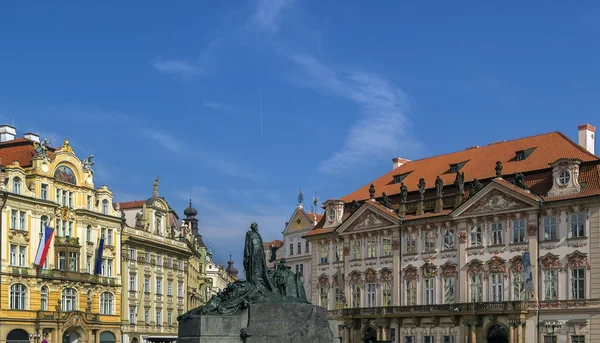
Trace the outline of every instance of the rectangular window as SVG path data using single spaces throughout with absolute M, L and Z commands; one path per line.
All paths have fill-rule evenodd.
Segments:
M 571 237 L 574 238 L 585 237 L 585 216 L 582 212 L 578 214 L 571 214 L 570 219 L 571 217 Z
M 145 261 L 146 263 L 150 263 L 151 259 L 151 255 L 150 252 L 145 252 Z
M 356 240 L 358 241 L 352 241 L 352 259 L 355 260 L 360 259 L 361 257 L 361 244 L 360 240 Z
M 500 273 L 495 273 L 491 274 L 491 285 L 492 301 L 496 302 L 500 302 L 503 301 L 504 287 L 503 289 L 504 283 L 504 274 Z
M 113 242 L 113 231 L 112 229 L 108 229 L 107 232 L 108 232 L 107 239 L 107 245 L 114 245 Z
M 481 302 L 482 300 L 482 281 L 481 274 L 472 274 L 470 277 L 470 284 L 471 302 Z
M 454 230 L 452 229 L 445 229 L 444 232 L 444 250 L 450 250 L 455 249 L 454 243 L 455 245 L 454 238 Z
M 426 278 L 428 279 L 424 279 L 424 304 L 427 305 L 431 305 L 435 304 L 435 279 L 433 278 Z
M 136 307 L 130 307 L 129 316 L 130 325 L 131 324 L 136 324 L 137 318 Z
M 18 260 L 17 256 L 18 254 L 18 246 L 16 245 L 10 245 L 10 265 L 13 266 L 17 266 Z
M 453 343 L 454 341 L 454 336 L 442 336 L 442 343 Z
M 58 252 L 58 269 L 61 270 L 66 270 L 66 253 L 64 252 Z
M 172 326 L 172 311 L 169 311 L 167 314 L 168 322 L 168 326 Z
M 136 282 L 137 284 L 137 274 L 130 274 L 129 281 L 129 290 L 132 291 L 136 291 L 137 289 Z
M 344 260 L 343 247 L 343 243 L 336 243 L 336 254 L 335 259 L 336 257 L 336 262 L 342 261 Z
M 412 306 L 416 305 L 416 280 L 406 280 L 406 305 L 408 306 Z
M 60 200 L 62 196 L 62 193 L 60 189 L 56 189 L 55 191 L 56 197 L 56 203 L 60 205 Z
M 144 281 L 144 292 L 146 293 L 150 293 L 150 280 L 147 276 Z
M 471 228 L 470 235 L 470 246 L 473 247 L 478 247 L 482 246 L 482 236 L 481 227 L 479 226 L 474 226 Z
M 92 242 L 92 230 L 91 226 L 88 226 L 86 229 L 86 236 L 87 242 Z
M 157 276 L 156 281 L 156 292 L 154 293 L 161 295 L 162 293 L 162 278 L 158 278 Z
M 585 343 L 585 336 L 581 335 L 572 335 L 571 338 L 571 343 Z
M 502 245 L 503 243 L 503 224 L 501 223 L 492 223 L 491 228 L 491 236 L 492 234 L 491 240 L 491 244 L 494 245 Z
M 406 253 L 409 254 L 415 254 L 416 252 L 416 241 L 414 238 L 413 234 L 407 234 L 406 237 Z
M 546 217 L 543 219 L 544 233 L 544 240 L 554 240 L 558 238 L 557 235 L 557 219 L 556 215 L 551 217 Z
M 455 278 L 453 277 L 446 277 L 443 279 L 444 287 L 444 303 L 447 304 L 451 304 L 455 302 Z
M 322 287 L 320 289 L 320 306 L 325 307 L 323 308 L 328 309 L 328 288 Z
M 137 260 L 137 250 L 134 248 L 130 248 L 129 251 L 129 259 L 132 260 Z
M 27 265 L 27 247 L 25 246 L 20 246 L 19 249 L 19 266 L 24 267 Z
M 391 291 L 392 286 L 391 281 L 383 281 L 381 286 L 382 292 L 382 306 L 386 307 L 388 306 L 392 306 L 392 302 Z
M 303 274 L 303 264 L 298 264 L 295 266 L 296 270 L 296 274 L 300 276 L 304 275 Z
M 69 255 L 69 271 L 72 271 L 77 272 L 78 270 L 78 253 L 76 252 L 70 252 Z
M 343 309 L 344 307 L 345 301 L 345 297 L 343 291 L 338 287 L 336 287 L 335 290 L 335 309 Z
M 26 212 L 21 211 L 20 213 L 19 220 L 19 230 L 21 230 L 25 231 L 26 229 Z
M 184 294 L 183 287 L 183 283 L 179 282 L 178 283 L 178 297 L 182 297 L 184 296 L 183 292 Z
M 298 254 L 301 254 L 301 242 L 298 242 L 297 245 L 297 250 Z
M 293 255 L 293 246 L 294 248 L 293 244 L 290 244 L 289 247 L 290 250 L 289 253 L 290 256 Z
M 61 201 L 62 206 L 66 206 L 67 204 L 67 197 L 68 191 L 64 190 L 61 192 L 62 198 L 62 203 Z
M 173 259 L 174 258 L 170 257 L 168 259 L 168 266 L 169 268 L 173 268 Z
M 183 260 L 179 260 L 178 262 L 179 270 L 183 271 L 184 269 L 184 262 Z
M 525 242 L 525 236 L 526 238 L 525 231 L 525 221 L 523 220 L 515 220 L 513 221 L 512 222 L 513 228 L 512 233 L 513 231 L 513 243 L 521 243 Z
M 405 343 L 414 343 L 415 341 L 415 340 L 414 336 L 405 336 Z
M 544 343 L 556 343 L 556 337 L 558 336 L 552 335 L 545 335 L 544 338 Z
M 557 300 L 558 274 L 557 270 L 544 270 L 544 300 Z
M 374 283 L 369 283 L 365 286 L 367 286 L 367 307 L 375 307 L 376 305 L 376 284 Z
M 87 209 L 90 210 L 92 209 L 92 196 L 88 195 L 87 198 Z
M 40 195 L 40 199 L 43 200 L 48 200 L 48 185 L 46 184 L 41 184 Z
M 309 253 L 310 251 L 310 244 L 307 240 L 305 243 L 305 253 Z
M 71 208 L 73 207 L 73 192 L 68 192 L 68 207 Z
M 513 274 L 512 272 L 513 280 L 513 301 L 526 300 L 525 284 L 523 278 L 523 274 L 519 272 L 514 272 Z
M 328 263 L 328 260 L 329 246 L 325 244 L 320 246 L 320 263 Z
M 433 336 L 423 336 L 423 343 L 433 343 Z
M 392 241 L 391 237 L 386 237 L 382 238 L 382 243 L 381 256 L 391 256 L 392 254 Z
M 145 318 L 145 324 L 148 325 L 150 324 L 150 314 L 149 309 L 145 309 L 144 316 L 145 316 L 144 320 Z
M 73 237 L 73 224 L 75 224 L 71 221 L 69 222 L 68 223 L 68 237 Z
M 17 222 L 18 224 L 18 220 L 19 212 L 16 210 L 11 210 L 11 217 L 10 228 L 13 229 L 17 229 L 18 227 Z
M 91 274 L 92 272 L 92 267 L 91 269 L 92 261 L 92 257 L 90 256 L 86 256 L 86 272 Z
M 435 236 L 433 232 L 429 231 L 425 231 L 424 234 L 424 251 L 427 252 L 434 252 L 435 250 Z
M 352 307 L 355 308 L 360 308 L 361 306 L 361 289 L 359 285 L 353 284 L 352 286 L 351 284 L 352 302 Z
M 367 258 L 373 258 L 377 257 L 376 254 L 376 238 L 368 238 L 366 242 L 367 246 Z
M 571 270 L 571 299 L 585 299 L 585 268 L 576 268 Z
M 157 266 L 162 267 L 163 265 L 163 256 L 159 254 L 158 253 L 156 258 L 157 262 Z
M 168 296 L 172 296 L 172 281 L 168 281 L 167 284 L 167 294 Z

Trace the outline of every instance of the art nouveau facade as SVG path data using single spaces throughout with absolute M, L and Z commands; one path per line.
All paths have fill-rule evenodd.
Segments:
M 123 284 L 123 300 L 121 306 L 123 317 L 123 343 L 164 342 L 175 341 L 177 337 L 177 317 L 186 311 L 186 297 L 188 264 L 193 255 L 186 240 L 195 240 L 187 228 L 182 231 L 177 222 L 177 217 L 164 199 L 158 195 L 158 179 L 155 179 L 152 196 L 146 200 L 125 202 L 116 205 L 124 214 L 126 221 L 122 234 L 123 244 L 122 255 L 123 270 L 126 270 L 126 280 Z
M 407 343 L 502 342 L 596 342 L 600 340 L 594 333 L 600 330 L 600 205 L 600 159 L 591 153 L 593 141 L 580 147 L 560 133 L 551 133 L 416 161 L 396 161 L 393 171 L 343 198 L 325 202 L 326 216 L 305 237 L 311 241 L 315 251 L 312 255 L 312 301 L 328 308 L 339 323 L 343 342 L 361 342 L 373 339 Z M 472 180 L 465 191 L 465 176 Z M 581 126 L 580 130 L 595 130 L 590 126 Z
M 0 193 L 2 200 L 0 227 L 0 341 L 47 337 L 50 342 L 120 342 L 121 310 L 119 306 L 121 297 L 120 233 L 121 212 L 112 208 L 112 192 L 105 186 L 95 189 L 94 184 L 91 157 L 83 161 L 78 158 L 67 140 L 58 150 L 50 147 L 35 134 L 26 134 L 24 138 L 16 137 L 16 131 L 12 126 L 0 126 L 0 156 L 3 166 L 0 175 Z M 51 243 L 45 263 L 41 268 L 33 264 L 42 235 L 41 230 L 46 225 L 55 228 L 55 235 Z M 102 235 L 105 239 L 99 275 L 94 275 L 95 260 L 98 255 L 98 243 Z

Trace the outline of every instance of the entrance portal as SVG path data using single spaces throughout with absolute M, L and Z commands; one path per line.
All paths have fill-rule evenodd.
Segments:
M 116 340 L 114 335 L 113 333 L 108 331 L 105 331 L 100 334 L 100 343 L 115 343 Z
M 375 343 L 377 340 L 377 334 L 375 329 L 371 327 L 365 331 L 364 340 L 365 343 Z
M 65 332 L 64 333 L 62 339 L 62 343 L 78 343 L 79 341 L 79 336 L 77 332 L 73 330 L 69 330 Z
M 6 338 L 6 342 L 9 343 L 28 343 L 30 342 L 29 338 L 29 334 L 25 331 L 21 329 L 16 329 L 11 331 L 10 331 Z
M 494 324 L 488 329 L 487 338 L 487 342 L 490 343 L 509 343 L 509 333 L 507 329 L 503 326 L 498 324 Z

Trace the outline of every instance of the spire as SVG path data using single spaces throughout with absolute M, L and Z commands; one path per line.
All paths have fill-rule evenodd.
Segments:
M 303 203 L 304 199 L 302 192 L 302 190 L 300 189 L 298 197 L 298 206 L 296 206 L 300 209 L 304 208 L 303 207 Z
M 234 266 L 234 261 L 232 260 L 232 256 L 230 252 L 230 259 L 228 262 L 228 267 L 226 268 L 226 272 L 231 276 L 237 278 L 238 272 L 238 271 Z
M 152 196 L 154 198 L 158 198 L 158 193 L 159 181 L 159 177 L 156 177 L 154 181 L 153 187 L 153 191 Z
M 316 227 L 317 221 L 317 210 L 318 200 L 319 200 L 317 196 L 315 191 L 315 197 L 313 197 L 313 225 L 315 225 Z

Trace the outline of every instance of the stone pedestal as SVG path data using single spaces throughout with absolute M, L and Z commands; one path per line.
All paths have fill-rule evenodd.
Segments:
M 330 328 L 330 323 L 327 318 L 326 310 L 322 307 L 309 304 L 291 304 L 260 303 L 256 304 L 250 304 L 248 309 L 238 316 L 193 316 L 189 319 L 180 321 L 177 343 L 310 343 L 332 343 L 334 336 Z
M 443 209 L 443 199 L 442 197 L 438 197 L 436 198 L 435 207 L 435 213 L 441 213 Z
M 416 215 L 423 215 L 424 213 L 424 202 L 425 201 L 421 200 L 417 202 Z

